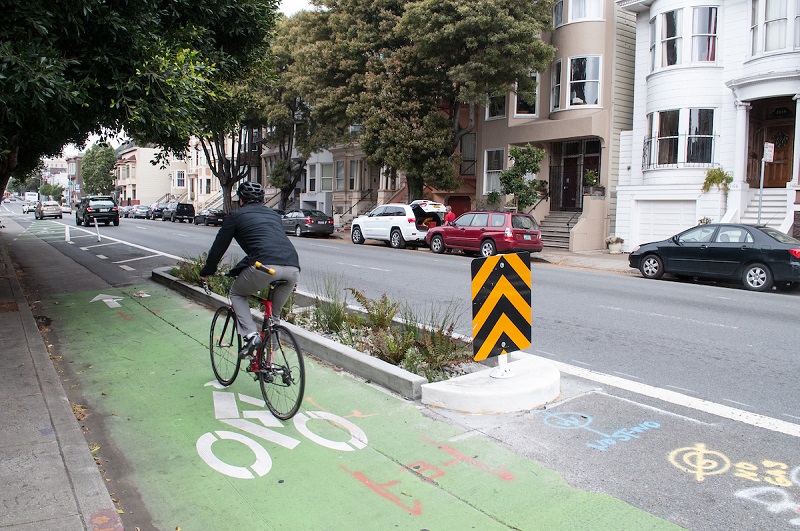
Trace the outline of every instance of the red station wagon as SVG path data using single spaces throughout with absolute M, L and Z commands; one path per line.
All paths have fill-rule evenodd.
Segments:
M 525 251 L 538 252 L 543 249 L 538 223 L 530 214 L 507 212 L 489 212 L 477 211 L 463 214 L 448 226 L 439 226 L 431 228 L 426 235 L 426 241 L 433 253 L 442 253 L 449 249 L 460 249 L 468 253 L 476 252 L 485 257 L 499 253 Z

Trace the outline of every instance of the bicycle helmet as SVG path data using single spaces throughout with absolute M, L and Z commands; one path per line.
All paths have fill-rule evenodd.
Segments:
M 259 203 L 264 201 L 265 191 L 260 183 L 247 181 L 241 184 L 238 188 L 237 193 L 240 199 L 245 203 Z

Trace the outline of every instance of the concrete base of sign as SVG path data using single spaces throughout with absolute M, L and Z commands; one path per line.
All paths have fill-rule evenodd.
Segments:
M 421 385 L 421 400 L 423 404 L 455 411 L 470 413 L 510 413 L 535 409 L 555 400 L 560 395 L 560 373 L 555 365 L 546 360 L 520 352 L 510 353 L 511 361 L 505 366 L 515 374 L 512 378 L 492 378 L 489 369 L 438 382 Z

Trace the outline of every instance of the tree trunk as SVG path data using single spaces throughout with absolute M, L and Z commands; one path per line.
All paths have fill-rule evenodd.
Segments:
M 406 174 L 406 180 L 408 192 L 407 202 L 410 203 L 416 200 L 423 198 L 423 191 L 424 183 L 421 177 Z

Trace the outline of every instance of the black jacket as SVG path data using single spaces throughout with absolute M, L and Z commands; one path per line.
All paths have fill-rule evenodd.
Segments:
M 200 272 L 201 277 L 216 273 L 218 264 L 234 238 L 247 255 L 230 271 L 230 275 L 235 276 L 243 269 L 259 261 L 266 265 L 287 266 L 300 267 L 296 250 L 284 231 L 280 216 L 271 209 L 260 203 L 248 203 L 230 213 L 223 223 L 210 250 L 206 263 Z

